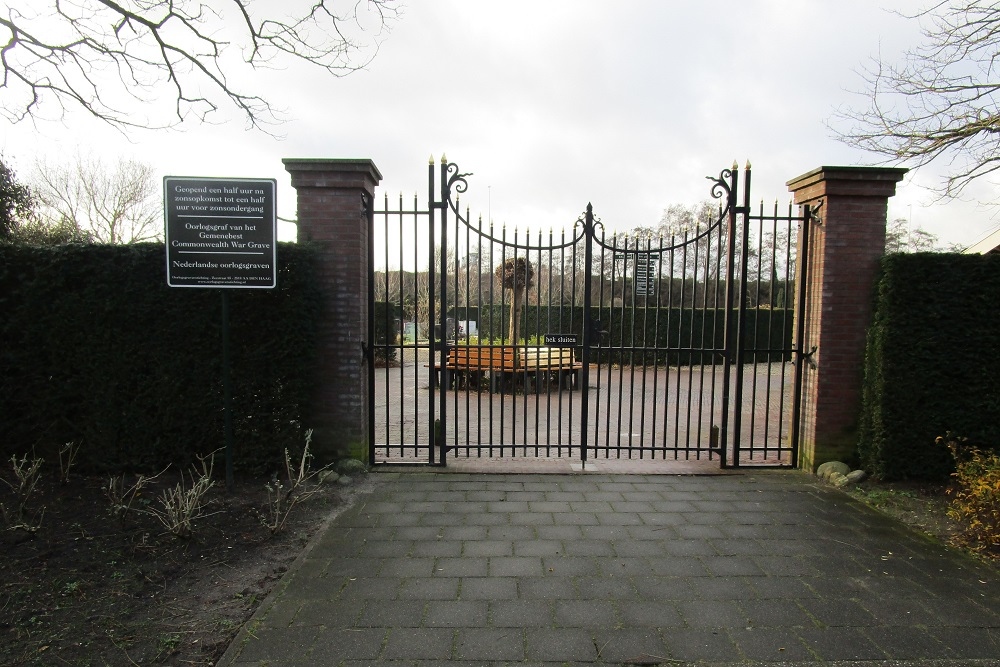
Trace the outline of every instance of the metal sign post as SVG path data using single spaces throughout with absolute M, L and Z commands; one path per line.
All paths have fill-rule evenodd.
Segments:
M 276 181 L 272 179 L 250 179 L 175 177 L 164 178 L 164 199 L 167 281 L 169 287 L 222 288 L 222 347 L 224 410 L 224 431 L 227 489 L 233 489 L 232 399 L 228 289 L 268 289 L 276 287 L 276 210 L 275 201 Z

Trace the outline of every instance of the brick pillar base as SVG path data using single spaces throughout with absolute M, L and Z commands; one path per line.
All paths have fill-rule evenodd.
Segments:
M 381 180 L 381 175 L 371 160 L 311 159 L 283 159 L 297 195 L 298 243 L 312 243 L 321 250 L 318 272 L 324 295 L 318 345 L 317 389 L 310 406 L 310 422 L 304 425 L 313 429 L 313 451 L 320 463 L 326 463 L 345 455 L 367 461 L 368 444 L 368 382 L 363 349 L 368 337 L 368 301 L 370 232 L 364 201 L 373 202 L 374 189 Z
M 804 262 L 807 279 L 806 313 L 796 327 L 804 327 L 804 351 L 816 350 L 804 372 L 802 419 L 800 431 L 800 466 L 811 471 L 825 461 L 854 459 L 857 443 L 863 361 L 867 330 L 870 324 L 874 288 L 880 257 L 884 254 L 888 197 L 894 196 L 896 184 L 904 177 L 907 169 L 860 167 L 821 167 L 787 182 L 797 205 L 811 205 L 820 221 L 808 221 L 811 236 L 808 258 L 800 251 L 798 276 L 802 275 Z

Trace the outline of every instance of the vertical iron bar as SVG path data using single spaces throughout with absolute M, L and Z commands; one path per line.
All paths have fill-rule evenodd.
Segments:
M 742 209 L 743 213 L 740 279 L 740 301 L 738 315 L 736 355 L 736 383 L 734 401 L 734 417 L 733 428 L 734 440 L 733 463 L 736 468 L 740 466 L 740 452 L 742 432 L 742 415 L 745 354 L 746 322 L 746 312 L 749 280 L 747 275 L 749 251 L 749 238 L 750 185 L 751 173 L 748 165 L 745 171 L 745 177 Z
M 720 289 L 724 295 L 723 284 L 723 261 L 727 254 L 724 250 L 726 238 L 721 223 L 725 210 L 721 202 L 717 209 L 717 219 L 720 223 L 719 232 L 716 238 L 715 277 L 712 298 L 713 313 L 711 338 L 713 351 L 710 396 L 710 407 L 714 416 L 717 394 L 719 358 L 718 350 L 726 348 L 724 321 L 726 311 L 724 302 L 720 310 Z M 712 424 L 716 447 L 721 448 L 717 454 L 722 458 L 726 446 L 725 435 L 720 422 L 719 426 Z M 720 312 L 723 314 L 722 341 L 719 340 L 720 329 L 719 324 Z M 721 366 L 725 372 L 726 366 L 726 361 L 724 351 Z M 723 402 L 723 410 L 727 411 L 728 407 L 720 395 Z M 710 459 L 714 454 L 710 453 Z
M 419 368 L 418 359 L 419 339 L 420 305 L 418 284 L 421 261 L 419 254 L 418 196 L 414 191 L 413 202 L 413 230 L 414 234 L 413 253 L 413 271 L 411 284 L 412 292 L 414 319 L 414 356 L 415 364 L 413 377 L 414 391 L 414 405 L 413 452 L 415 457 L 419 456 L 421 419 L 419 395 L 416 391 L 419 385 Z M 429 384 L 433 384 L 435 375 L 432 367 L 434 363 L 433 355 L 428 353 L 429 367 Z M 400 194 L 400 229 L 403 230 L 403 221 L 402 194 Z M 431 410 L 427 422 L 428 431 L 432 430 L 433 418 L 433 410 Z M 428 206 L 428 216 L 432 215 L 429 201 Z M 401 441 L 401 451 L 404 446 Z
M 367 307 L 368 312 L 367 323 L 367 346 L 365 353 L 367 366 L 368 400 L 367 428 L 368 432 L 368 466 L 373 466 L 375 462 L 375 380 L 374 347 L 376 340 L 374 322 L 375 285 L 374 276 L 375 270 L 374 227 L 374 201 L 366 194 L 363 198 L 368 229 L 368 262 L 369 260 Z M 386 286 L 388 291 L 388 262 L 386 262 L 385 273 Z M 388 256 L 388 240 L 386 237 L 385 247 L 386 259 Z M 394 330 L 387 326 L 386 332 L 387 336 Z M 392 343 L 392 339 L 386 339 L 387 348 Z M 384 385 L 388 388 L 388 374 Z M 388 308 L 388 293 L 385 300 Z
M 658 395 L 659 375 L 660 333 L 661 294 L 662 288 L 663 239 L 661 234 L 657 246 L 658 250 L 656 255 L 657 261 L 656 277 L 654 283 L 655 294 L 654 303 L 653 344 L 652 356 L 653 374 L 652 395 L 654 399 L 650 407 L 649 421 L 651 430 L 650 445 L 652 451 L 651 455 L 654 459 L 657 446 L 656 421 L 656 399 Z M 666 459 L 665 447 L 661 453 L 663 459 Z M 669 366 L 665 362 L 664 369 L 668 370 Z
M 448 334 L 447 323 L 448 294 L 447 285 L 447 269 L 448 235 L 447 225 L 449 200 L 448 165 L 447 161 L 442 158 L 440 165 L 440 218 L 441 222 L 440 259 L 441 283 L 440 328 L 442 338 L 439 353 L 439 362 L 441 366 L 443 375 L 447 360 L 448 352 L 447 338 Z M 439 394 L 439 404 L 440 438 L 439 443 L 441 464 L 446 465 L 447 453 L 448 426 L 447 417 L 447 393 L 442 385 Z
M 796 327 L 795 355 L 796 359 L 793 383 L 792 418 L 790 445 L 792 452 L 792 466 L 797 468 L 801 419 L 803 373 L 806 360 L 804 353 L 808 287 L 807 283 L 810 260 L 810 227 L 812 220 L 811 207 L 807 204 L 802 207 L 802 216 L 797 265 L 799 269 L 796 279 L 798 284 L 795 321 Z
M 588 203 L 585 216 L 584 229 L 585 250 L 584 255 L 584 294 L 582 367 L 580 379 L 582 383 L 581 393 L 581 463 L 585 468 L 587 459 L 587 445 L 589 410 L 589 371 L 593 333 L 595 326 L 591 311 L 592 302 L 591 267 L 593 248 L 594 222 L 592 204 Z
M 674 448 L 680 450 L 681 406 L 681 377 L 683 373 L 682 365 L 684 342 L 683 329 L 687 296 L 687 275 L 689 240 L 688 236 L 689 232 L 685 229 L 683 235 L 683 240 L 681 256 L 681 276 L 680 299 L 678 311 L 677 335 L 678 363 L 675 376 L 675 390 L 676 400 L 674 412 Z M 690 458 L 689 441 L 686 437 L 684 445 L 685 459 Z M 688 351 L 688 364 L 690 364 L 690 351 Z M 690 401 L 690 394 L 687 399 Z
M 729 421 L 731 372 L 735 357 L 735 340 L 736 328 L 732 321 L 732 315 L 734 280 L 734 269 L 736 246 L 736 189 L 738 185 L 738 166 L 734 163 L 730 176 L 730 185 L 727 200 L 727 247 L 724 327 L 725 355 L 725 365 L 723 375 L 722 400 L 722 422 L 720 428 L 719 444 L 723 449 L 720 460 L 722 469 L 729 467 Z
M 429 386 L 429 405 L 428 416 L 430 428 L 428 430 L 429 442 L 428 463 L 434 465 L 436 458 L 436 450 L 440 443 L 439 415 L 436 415 L 435 401 L 437 393 L 443 393 L 443 387 L 448 381 L 444 354 L 440 354 L 435 362 L 435 356 L 438 352 L 436 324 L 436 269 L 434 260 L 436 211 L 441 205 L 437 200 L 435 189 L 435 165 L 433 158 L 429 164 L 428 199 L 429 222 L 428 229 L 428 261 L 427 265 L 428 301 L 428 341 L 429 349 L 428 356 L 431 366 L 437 365 L 437 383 L 432 376 Z M 435 374 L 432 367 L 431 373 Z
M 695 457 L 700 460 L 702 453 L 702 447 L 700 423 L 692 424 L 692 417 L 700 418 L 700 414 L 694 415 L 694 404 L 693 391 L 695 356 L 694 345 L 695 320 L 698 312 L 698 267 L 701 254 L 700 221 L 696 220 L 695 238 L 693 242 L 694 257 L 692 263 L 692 279 L 689 330 L 688 335 L 687 396 L 686 426 L 687 432 L 687 440 L 686 445 L 690 450 L 692 442 L 692 430 L 694 430 L 694 445 L 696 452 Z M 699 351 L 699 362 L 701 353 Z
M 669 265 L 669 277 L 667 301 L 667 314 L 665 326 L 666 336 L 665 368 L 664 389 L 667 394 L 667 399 L 663 403 L 663 444 L 665 451 L 669 444 L 669 408 L 671 360 L 671 351 L 673 347 L 671 343 L 673 332 L 672 322 L 674 314 L 674 289 L 675 283 L 674 276 L 676 268 L 676 234 L 672 231 L 670 236 Z M 674 459 L 679 458 L 675 442 L 673 447 Z

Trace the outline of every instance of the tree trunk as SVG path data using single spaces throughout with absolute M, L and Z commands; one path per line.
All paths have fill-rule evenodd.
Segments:
M 517 352 L 516 347 L 519 336 L 519 318 L 524 289 L 513 289 L 510 323 L 510 344 L 515 346 L 515 359 L 517 359 Z

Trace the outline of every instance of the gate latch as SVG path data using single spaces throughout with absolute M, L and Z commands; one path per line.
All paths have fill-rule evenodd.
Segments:
M 600 345 L 601 337 L 609 334 L 609 331 L 603 329 L 602 321 L 595 319 L 591 319 L 589 324 L 590 328 L 590 338 L 593 345 L 594 340 Z

